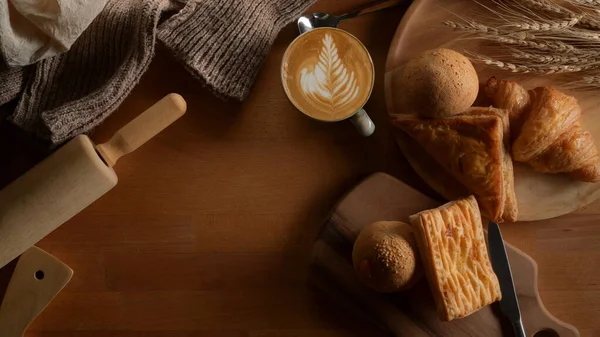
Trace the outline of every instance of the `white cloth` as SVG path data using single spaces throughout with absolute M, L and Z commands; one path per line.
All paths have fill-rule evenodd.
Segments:
M 107 0 L 0 0 L 0 52 L 9 66 L 20 66 L 32 64 L 42 59 L 67 51 L 75 41 L 106 5 Z

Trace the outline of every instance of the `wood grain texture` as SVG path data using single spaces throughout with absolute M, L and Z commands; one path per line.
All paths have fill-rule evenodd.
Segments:
M 446 20 L 462 21 L 457 15 L 471 17 L 479 13 L 478 17 L 491 14 L 485 11 L 484 6 L 489 5 L 493 7 L 492 0 L 477 1 L 465 0 L 415 0 L 400 24 L 390 47 L 385 74 L 388 113 L 403 113 L 403 108 L 397 98 L 401 92 L 397 79 L 404 63 L 421 52 L 429 49 L 441 47 L 455 50 L 463 53 L 480 51 L 485 55 L 487 47 L 481 44 L 482 39 L 461 39 L 462 35 L 443 25 Z M 574 180 L 563 174 L 546 174 L 533 171 L 527 164 L 515 163 L 515 190 L 517 195 L 519 211 L 518 219 L 526 221 L 547 219 L 569 213 L 591 203 L 600 197 L 600 183 L 588 183 Z M 577 98 L 582 108 L 582 121 L 584 128 L 594 135 L 596 146 L 600 148 L 600 115 L 595 113 L 600 106 L 597 92 L 592 91 L 574 92 L 567 92 Z M 538 86 L 558 85 L 548 78 L 529 74 L 516 74 L 505 72 L 479 64 L 474 64 L 479 76 L 479 80 L 484 83 L 492 76 L 502 79 L 516 80 L 528 90 Z M 434 179 L 432 184 L 439 188 L 444 183 L 425 172 L 424 179 Z M 410 162 L 421 161 L 418 157 L 413 157 Z M 426 164 L 418 163 L 414 167 L 419 167 Z
M 334 209 L 331 217 L 324 226 L 313 249 L 313 259 L 310 278 L 326 295 L 341 298 L 366 311 L 365 315 L 381 325 L 395 336 L 401 337 L 436 336 L 503 336 L 507 334 L 506 323 L 495 304 L 486 307 L 464 318 L 445 323 L 440 320 L 425 279 L 421 280 L 414 288 L 408 291 L 390 295 L 380 294 L 359 283 L 352 266 L 351 257 L 353 243 L 363 227 L 376 221 L 401 221 L 408 222 L 409 216 L 424 210 L 438 207 L 440 203 L 409 187 L 395 178 L 383 173 L 375 173 L 367 178 L 347 194 Z M 538 278 L 537 264 L 528 256 L 507 242 L 506 247 L 514 278 L 515 289 L 519 298 L 522 317 L 527 335 L 531 337 L 543 331 L 555 333 L 562 337 L 576 337 L 580 334 L 575 328 L 554 318 L 545 308 L 540 299 L 537 286 Z M 322 289 L 325 282 L 330 282 L 329 289 Z
M 311 337 L 386 336 L 371 323 L 342 313 L 337 305 L 306 289 L 302 275 L 288 284 L 290 272 L 307 275 L 313 242 L 334 204 L 346 190 L 372 172 L 385 171 L 432 194 L 401 156 L 387 123 L 383 84 L 386 58 L 392 37 L 406 7 L 379 12 L 344 22 L 341 26 L 357 36 L 371 52 L 376 70 L 375 88 L 366 108 L 378 128 L 373 136 L 363 140 L 349 123 L 324 124 L 313 121 L 293 109 L 281 88 L 279 72 L 282 53 L 297 34 L 293 24 L 283 29 L 266 60 L 248 100 L 243 103 L 218 100 L 160 48 L 148 72 L 121 107 L 91 135 L 99 143 L 108 140 L 117 129 L 170 92 L 179 92 L 188 102 L 188 111 L 183 117 L 138 150 L 120 159 L 115 168 L 120 181 L 115 188 L 38 244 L 76 271 L 72 280 L 28 330 L 26 337 Z M 502 230 L 506 239 L 536 259 L 540 268 L 539 288 L 544 304 L 555 316 L 580 328 L 583 337 L 600 336 L 597 314 L 600 309 L 600 231 L 600 204 L 594 204 L 582 212 L 543 222 L 520 223 Z M 1 182 L 7 182 L 40 158 L 43 151 L 35 144 L 25 143 L 17 131 L 0 133 Z M 369 0 L 320 0 L 311 10 L 341 14 Z M 161 256 L 161 267 L 171 262 L 168 270 L 134 265 L 146 256 Z M 5 122 L 1 130 L 12 129 Z M 132 279 L 141 287 L 134 290 Z M 15 148 L 14 141 L 24 145 Z

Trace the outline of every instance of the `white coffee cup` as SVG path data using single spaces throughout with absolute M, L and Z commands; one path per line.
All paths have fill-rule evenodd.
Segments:
M 355 36 L 341 29 L 328 27 L 323 27 L 310 30 L 300 35 L 289 45 L 284 54 L 281 67 L 281 77 L 284 90 L 291 103 L 304 114 L 316 120 L 327 122 L 336 122 L 349 119 L 355 126 L 360 134 L 364 136 L 369 136 L 375 131 L 375 125 L 363 108 L 370 96 L 373 88 L 375 75 L 374 67 L 371 57 L 366 48 Z

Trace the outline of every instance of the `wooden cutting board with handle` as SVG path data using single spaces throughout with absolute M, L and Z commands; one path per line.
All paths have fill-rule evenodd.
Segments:
M 335 208 L 331 217 L 324 226 L 314 246 L 309 284 L 347 307 L 352 306 L 368 318 L 395 336 L 401 337 L 438 336 L 512 336 L 512 327 L 502 316 L 496 304 L 486 307 L 467 317 L 449 322 L 442 322 L 438 317 L 425 278 L 414 288 L 406 292 L 388 295 L 380 294 L 361 285 L 356 278 L 352 265 L 351 256 L 353 242 L 362 228 L 372 222 L 382 220 L 396 220 L 408 222 L 408 215 L 439 206 L 438 202 L 433 200 L 393 177 L 383 173 L 375 173 L 366 179 L 347 194 Z M 578 337 L 580 332 L 574 327 L 558 320 L 547 311 L 540 299 L 537 286 L 537 265 L 533 259 L 507 243 L 507 250 L 513 273 L 527 336 L 545 336 Z
M 0 307 L 0 337 L 22 337 L 28 327 L 33 321 L 47 306 L 71 279 L 73 272 L 69 267 L 45 251 L 34 246 L 27 250 L 20 256 L 11 278 Z

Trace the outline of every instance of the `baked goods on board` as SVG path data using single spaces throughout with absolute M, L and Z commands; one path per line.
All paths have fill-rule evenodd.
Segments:
M 595 182 L 600 181 L 600 159 L 592 135 L 583 129 L 581 122 L 581 109 L 576 99 L 561 92 L 551 87 L 539 87 L 527 92 L 518 84 L 512 81 L 498 81 L 492 78 L 487 82 L 485 91 L 492 99 L 495 106 L 502 107 L 511 107 L 509 111 L 513 134 L 512 154 L 514 160 L 527 163 L 536 171 L 547 173 L 568 173 L 573 179 L 589 182 Z
M 438 208 L 421 212 L 411 216 L 410 220 L 415 232 L 419 249 L 423 262 L 426 276 L 435 301 L 441 319 L 447 321 L 466 316 L 485 306 L 501 299 L 501 294 L 498 280 L 492 268 L 485 243 L 479 208 L 474 196 L 448 203 Z
M 352 254 L 353 264 L 359 280 L 376 291 L 387 293 L 402 291 L 409 289 L 420 280 L 423 275 L 420 258 L 412 228 L 409 224 L 398 221 L 378 221 L 363 228 L 355 242 Z
M 389 78 L 392 90 L 399 90 L 393 98 L 397 113 L 391 115 L 393 123 L 399 130 L 396 139 L 405 157 L 426 182 L 447 199 L 451 200 L 474 193 L 484 215 L 497 222 L 507 221 L 515 222 L 518 216 L 517 197 L 515 192 L 513 160 L 524 162 L 537 171 L 545 173 L 565 173 L 574 179 L 586 182 L 600 182 L 600 159 L 592 135 L 583 129 L 580 119 L 581 111 L 576 99 L 550 87 L 541 87 L 528 91 L 516 82 L 491 78 L 483 85 L 481 98 L 487 96 L 493 103 L 493 108 L 475 107 L 465 107 L 462 112 L 440 113 L 439 107 L 458 107 L 454 100 L 458 94 L 448 96 L 440 94 L 436 90 L 444 87 L 445 93 L 456 93 L 457 88 L 466 88 L 473 78 L 467 71 L 457 71 L 456 64 L 448 61 L 434 62 L 438 55 L 453 54 L 445 49 L 436 49 L 427 51 L 408 61 Z M 484 132 L 474 133 L 491 116 L 498 118 L 504 131 L 502 137 L 503 147 L 498 148 L 498 129 L 488 125 L 491 136 Z M 414 74 L 429 74 L 434 63 L 436 74 L 420 77 Z M 463 95 L 462 102 L 474 102 Z M 469 159 L 479 155 L 479 161 Z M 459 131 L 452 129 L 462 125 Z M 429 97 L 430 102 L 425 102 L 425 97 Z M 463 70 L 469 67 L 458 67 Z M 468 129 L 467 122 L 472 124 Z
M 491 266 L 486 248 L 478 205 L 474 195 L 445 204 L 439 208 L 423 211 L 409 217 L 412 225 L 399 221 L 380 221 L 369 224 L 362 229 L 355 242 L 352 253 L 352 260 L 357 277 L 362 283 L 375 290 L 384 293 L 390 293 L 408 290 L 420 280 L 425 272 L 441 319 L 445 321 L 466 316 L 489 304 L 500 299 L 501 295 L 497 278 Z
M 415 115 L 397 115 L 393 117 L 392 123 L 421 145 L 426 152 L 434 158 L 436 162 L 475 195 L 484 213 L 494 221 L 503 221 L 508 193 L 509 205 L 506 214 L 508 221 L 515 221 L 517 213 L 514 191 L 514 175 L 512 169 L 512 164 L 506 148 L 504 138 L 508 133 L 508 128 L 503 121 L 502 113 L 498 111 L 484 108 L 467 111 L 464 115 L 438 119 L 428 119 L 419 117 Z

